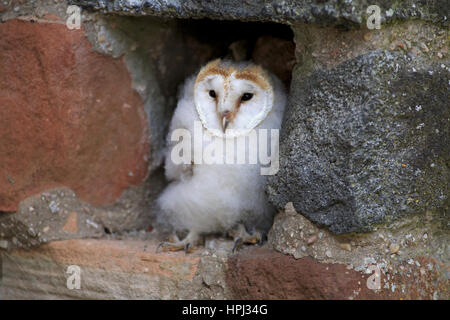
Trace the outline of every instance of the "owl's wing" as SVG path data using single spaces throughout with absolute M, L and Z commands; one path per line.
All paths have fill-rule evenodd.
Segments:
M 165 172 L 167 180 L 183 180 L 188 177 L 192 176 L 192 164 L 188 163 L 189 164 L 181 163 L 183 164 L 174 163 L 171 156 L 172 150 L 175 145 L 179 143 L 179 141 L 172 141 L 171 138 L 175 129 L 185 129 L 189 131 L 192 139 L 194 129 L 194 121 L 199 119 L 195 107 L 193 94 L 194 90 L 195 77 L 190 77 L 184 83 L 179 93 L 179 99 L 171 121 L 167 138 L 167 148 L 165 160 Z M 193 159 L 192 149 L 191 151 L 191 159 Z

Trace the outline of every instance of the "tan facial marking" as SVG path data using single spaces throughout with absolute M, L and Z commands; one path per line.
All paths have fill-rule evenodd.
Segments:
M 226 77 L 223 85 L 224 87 L 224 95 L 223 99 L 225 99 L 222 101 L 225 101 L 228 97 L 230 89 L 230 83 L 231 81 L 229 77 L 227 77 L 227 79 Z
M 235 104 L 235 109 L 236 111 L 239 110 L 241 103 L 241 98 L 238 98 Z
M 266 90 L 269 88 L 269 84 L 268 83 L 264 78 L 257 75 L 253 73 L 246 71 L 241 71 L 243 72 L 238 72 L 235 77 L 238 79 L 241 79 L 250 81 L 255 83 L 264 90 Z
M 196 83 L 200 82 L 205 78 L 210 75 L 217 74 L 222 76 L 226 78 L 230 76 L 232 72 L 231 68 L 227 68 L 225 69 L 218 66 L 221 60 L 217 59 L 209 63 L 204 67 L 201 70 L 197 77 L 196 82 Z

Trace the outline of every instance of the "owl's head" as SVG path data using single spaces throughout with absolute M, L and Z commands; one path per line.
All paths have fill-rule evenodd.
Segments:
M 269 75 L 259 66 L 249 63 L 233 63 L 229 61 L 222 61 L 219 59 L 211 62 L 202 68 L 197 76 L 194 89 L 194 98 L 196 109 L 203 126 L 212 134 L 216 136 L 224 137 L 227 129 L 234 129 L 228 131 L 235 132 L 231 136 L 239 135 L 237 132 L 244 134 L 255 128 L 267 117 L 273 106 L 274 98 L 272 84 Z M 231 135 L 227 134 L 227 138 Z

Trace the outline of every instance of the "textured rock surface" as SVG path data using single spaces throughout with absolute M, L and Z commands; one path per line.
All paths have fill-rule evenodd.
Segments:
M 71 189 L 64 188 L 50 190 L 28 198 L 21 202 L 19 210 L 14 213 L 4 213 L 0 214 L 0 238 L 4 241 L 3 249 L 10 250 L 17 247 L 31 248 L 50 241 L 68 238 L 97 237 L 104 235 L 104 230 L 99 219 L 95 218 L 95 214 L 100 214 L 99 210 L 79 200 Z
M 445 230 L 446 221 L 440 221 L 430 212 L 423 216 L 416 216 L 412 219 L 392 223 L 388 227 L 379 229 L 375 232 L 364 234 L 354 234 L 337 236 L 325 228 L 319 228 L 313 223 L 295 211 L 293 204 L 289 203 L 275 218 L 274 224 L 268 236 L 269 245 L 277 251 L 312 265 L 316 263 L 318 270 L 324 266 L 330 266 L 330 273 L 338 271 L 341 266 L 345 266 L 346 271 L 342 273 L 347 280 L 351 279 L 355 271 L 370 275 L 377 269 L 380 275 L 380 287 L 376 291 L 377 297 L 392 298 L 421 299 L 446 299 L 449 295 L 449 284 L 448 273 L 449 267 L 448 234 Z M 291 260 L 284 260 L 278 257 L 278 264 L 287 263 L 292 269 L 292 278 L 299 277 L 295 271 L 296 266 L 303 271 L 303 262 L 295 263 Z M 356 291 L 344 298 L 362 298 L 366 293 Z M 262 261 L 260 265 L 266 265 L 264 270 L 269 273 L 270 268 L 286 270 L 278 265 L 269 266 Z M 320 280 L 315 280 L 318 287 L 323 286 L 322 292 L 330 289 L 328 285 Z M 286 281 L 279 287 L 288 286 L 293 281 Z M 330 279 L 329 284 L 337 280 Z M 285 275 L 277 275 L 281 279 Z M 276 292 L 284 292 L 281 288 Z M 261 281 L 254 277 L 256 282 Z
M 0 61 L 0 74 L 6 70 L 15 77 L 0 77 L 0 85 L 7 84 L 15 90 L 0 90 L 0 102 L 15 102 L 19 107 L 41 105 L 40 109 L 28 110 L 35 118 L 27 118 L 20 108 L 0 112 L 0 140 L 8 141 L 8 148 L 0 151 L 0 159 L 17 158 L 13 165 L 28 164 L 29 156 L 39 164 L 34 176 L 21 168 L 23 176 L 10 175 L 11 163 L 0 162 L 0 205 L 4 198 L 15 213 L 0 213 L 0 277 L 0 298 L 110 298 L 121 299 L 130 298 L 353 299 L 368 298 L 449 299 L 448 254 L 449 109 L 447 105 L 449 81 L 448 36 L 448 1 L 380 1 L 382 29 L 365 30 L 369 1 L 162 1 L 20 0 L 0 2 L 0 34 L 3 27 L 0 56 L 6 61 L 25 60 L 16 72 Z M 290 106 L 282 139 L 281 171 L 267 188 L 273 202 L 280 208 L 292 203 L 278 214 L 264 248 L 246 247 L 236 254 L 230 254 L 232 242 L 211 237 L 205 247 L 186 257 L 183 253 L 154 253 L 159 238 L 151 232 L 132 232 L 138 239 L 121 235 L 124 230 L 145 229 L 151 224 L 151 202 L 165 184 L 160 167 L 166 127 L 176 101 L 177 86 L 207 60 L 230 53 L 251 58 L 273 71 L 289 85 L 292 66 L 297 63 L 292 75 Z M 105 149 L 99 147 L 99 155 L 91 156 L 95 147 L 85 149 L 76 179 L 72 167 L 63 168 L 61 160 L 71 160 L 80 153 L 71 134 L 76 119 L 93 119 L 81 128 L 88 147 L 108 136 Z M 70 31 L 64 27 L 67 3 L 83 5 L 82 30 Z M 69 290 L 66 286 L 68 264 L 82 267 L 82 290 Z M 381 271 L 381 287 L 373 292 L 366 285 L 372 266 Z M 285 25 L 206 20 L 165 20 L 160 17 L 229 19 L 247 21 L 281 22 Z M 150 140 L 145 152 L 141 142 L 126 135 L 141 130 Z M 117 169 L 130 167 L 141 154 L 139 175 Z M 89 92 L 104 97 L 109 109 L 84 95 Z M 22 183 L 28 192 L 19 195 L 9 192 Z M 10 153 L 15 143 L 29 153 Z M 55 241 L 53 240 L 101 236 L 101 240 L 86 239 Z M 35 246 L 54 241 L 29 251 L 14 248 Z M 109 188 L 108 199 L 95 196 Z M 111 147 L 117 139 L 121 141 L 119 151 Z M 66 103 L 76 113 L 65 115 Z M 292 30 L 295 35 L 295 60 L 293 55 Z M 103 185 L 90 184 L 91 175 Z M 42 184 L 32 192 L 33 185 L 25 180 Z M 71 97 L 86 97 L 73 104 Z M 11 130 L 11 123 L 18 124 L 19 131 Z M 122 105 L 124 98 L 137 103 Z M 109 90 L 101 91 L 100 79 Z M 93 127 L 106 129 L 97 135 Z M 36 128 L 31 120 L 44 122 Z M 375 231 L 354 234 L 350 231 Z M 73 88 L 84 89 L 79 95 Z
M 13 213 L 0 213 L 0 240 L 4 243 L 0 247 L 9 250 L 22 247 L 27 248 L 36 247 L 47 242 L 66 239 L 93 237 L 103 237 L 108 233 L 121 232 L 129 230 L 140 230 L 150 228 L 153 222 L 151 212 L 148 208 L 152 207 L 155 198 L 165 185 L 161 169 L 153 174 L 151 179 L 139 186 L 128 188 L 114 204 L 103 206 L 97 206 L 81 201 L 71 189 L 65 188 L 57 188 L 36 194 L 21 201 L 18 211 Z
M 155 253 L 156 242 L 133 240 L 100 240 L 87 239 L 83 240 L 69 240 L 52 242 L 32 251 L 16 250 L 9 253 L 2 252 L 3 268 L 3 279 L 0 279 L 0 299 L 208 299 L 221 299 L 229 297 L 225 288 L 224 271 L 225 266 L 223 258 L 197 254 L 186 256 L 182 253 Z M 70 265 L 80 266 L 80 289 L 69 289 L 66 284 L 70 274 L 66 273 Z
M 281 39 L 270 36 L 263 36 L 258 38 L 255 44 L 253 53 L 251 58 L 254 62 L 275 73 L 277 77 L 284 82 L 286 88 L 289 88 L 291 81 L 293 68 L 296 62 L 295 55 L 295 45 L 291 39 Z
M 337 264 L 322 264 L 311 258 L 305 258 L 297 260 L 267 249 L 257 249 L 250 254 L 247 250 L 230 259 L 229 264 L 230 271 L 227 276 L 227 282 L 235 299 L 289 299 L 293 300 L 302 299 L 346 299 L 350 296 L 354 295 L 354 291 L 358 292 L 358 299 L 377 299 L 377 294 L 366 287 L 367 276 L 363 276 L 358 272 L 346 269 L 345 265 Z
M 324 263 L 308 257 L 298 259 L 279 253 L 269 248 L 247 247 L 234 254 L 230 254 L 233 243 L 222 239 L 207 239 L 206 248 L 200 248 L 187 256 L 183 253 L 156 253 L 157 235 L 152 232 L 137 236 L 102 240 L 86 239 L 55 241 L 32 250 L 13 250 L 9 252 L 0 250 L 0 261 L 3 272 L 3 279 L 0 275 L 0 299 L 232 299 L 423 299 L 448 299 L 448 279 L 438 278 L 437 269 L 446 268 L 433 259 L 417 259 L 391 266 L 388 272 L 380 274 L 381 287 L 377 290 L 369 289 L 366 284 L 372 272 L 354 270 L 346 264 Z M 69 266 L 80 266 L 80 289 L 69 289 L 66 284 L 70 275 L 67 271 Z
M 448 261 L 447 234 L 443 231 L 446 227 L 446 221 L 440 221 L 430 212 L 423 216 L 416 216 L 412 219 L 392 223 L 388 228 L 379 228 L 376 232 L 361 234 L 349 234 L 337 236 L 325 228 L 320 228 L 294 210 L 292 202 L 285 207 L 276 217 L 268 238 L 270 245 L 278 251 L 299 258 L 309 256 L 321 262 L 334 263 L 344 263 L 352 266 L 358 270 L 364 270 L 368 267 L 367 257 L 385 264 L 389 262 L 395 263 L 419 256 L 431 256 L 441 261 Z M 390 247 L 398 247 L 395 251 Z
M 439 267 L 439 264 L 422 259 L 411 264 L 398 265 L 397 267 L 400 272 L 380 273 L 380 280 L 381 286 L 379 290 L 370 290 L 367 284 L 373 274 L 367 274 L 355 271 L 342 264 L 332 264 L 320 263 L 313 259 L 308 257 L 296 260 L 291 257 L 262 248 L 245 251 L 231 258 L 228 263 L 227 283 L 234 299 L 337 299 L 342 300 L 365 299 L 448 299 L 448 279 L 437 278 L 436 273 L 428 271 L 426 264 Z
M 351 32 L 355 37 L 352 41 L 346 36 L 346 32 L 339 32 L 324 47 L 323 31 L 299 27 L 296 31 L 298 47 L 297 57 L 303 63 L 294 70 L 288 111 L 286 115 L 281 139 L 280 156 L 280 170 L 276 176 L 271 177 L 268 189 L 270 198 L 280 209 L 291 200 L 299 212 L 320 225 L 329 227 L 335 233 L 361 232 L 374 230 L 376 225 L 414 214 L 422 214 L 428 210 L 440 212 L 439 219 L 448 220 L 450 171 L 448 166 L 450 153 L 449 128 L 450 109 L 448 104 L 450 73 L 448 58 L 439 59 L 437 54 L 449 50 L 445 31 L 425 25 L 407 25 L 395 27 L 375 33 L 373 37 L 371 33 Z M 413 46 L 421 44 L 420 37 L 428 37 L 429 51 L 414 53 Z M 398 50 L 397 41 L 405 33 L 403 50 Z M 415 43 L 407 41 L 416 34 Z M 420 30 L 413 34 L 406 30 Z M 388 36 L 392 43 L 386 42 Z
M 141 183 L 147 172 L 146 158 L 148 151 L 148 143 L 146 117 L 140 97 L 131 87 L 131 78 L 123 62 L 90 52 L 91 46 L 82 31 L 69 31 L 65 26 L 58 24 L 39 24 L 23 21 L 13 20 L 0 24 L 0 67 L 2 74 L 0 82 L 0 142 L 2 146 L 0 153 L 0 180 L 0 211 L 16 211 L 21 200 L 40 191 L 58 186 L 67 186 L 74 190 L 80 198 L 95 205 L 110 204 L 119 197 L 125 188 Z
M 112 1 L 98 0 L 68 0 L 71 3 L 108 13 L 115 13 L 129 15 L 154 15 L 166 17 L 191 18 L 204 18 L 253 21 L 269 21 L 285 23 L 297 22 L 301 21 L 311 23 L 342 24 L 361 24 L 367 17 L 366 11 L 368 6 L 373 5 L 371 1 L 364 0 L 354 1 L 323 1 L 319 0 L 311 1 L 296 1 L 292 0 L 282 1 L 266 1 L 262 0 L 246 1 L 235 0 L 217 1 L 208 1 L 196 0 L 184 1 L 178 0 L 167 2 L 140 0 L 116 0 Z M 381 9 L 382 21 L 397 19 L 407 19 L 419 17 L 425 20 L 447 22 L 449 10 L 448 4 L 444 1 L 414 1 L 406 0 L 396 1 L 394 6 L 392 1 L 383 0 L 376 3 Z

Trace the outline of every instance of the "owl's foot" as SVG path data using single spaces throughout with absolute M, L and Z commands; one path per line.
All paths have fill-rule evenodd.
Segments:
M 232 251 L 233 253 L 238 249 L 244 244 L 261 244 L 263 240 L 263 235 L 260 231 L 256 231 L 251 234 L 249 234 L 246 230 L 244 225 L 243 224 L 239 224 L 237 228 L 228 232 L 229 235 L 234 238 L 234 245 Z
M 184 250 L 186 254 L 191 253 L 195 248 L 199 241 L 199 237 L 197 233 L 191 232 L 189 232 L 187 236 L 182 240 L 179 240 L 179 239 L 175 233 L 172 237 L 170 237 L 168 242 L 162 242 L 157 246 L 156 250 L 157 254 L 160 250 L 165 251 L 179 251 Z

